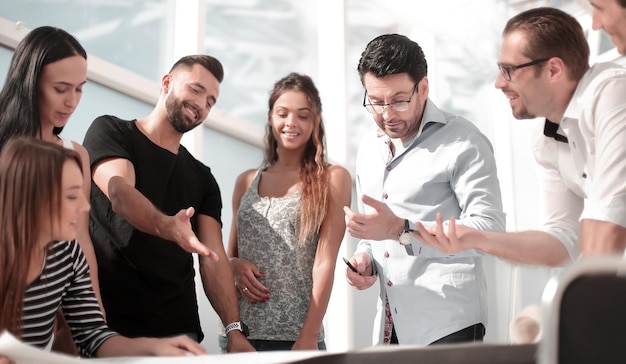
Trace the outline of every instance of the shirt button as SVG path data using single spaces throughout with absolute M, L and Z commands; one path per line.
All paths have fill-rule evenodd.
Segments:
M 392 167 L 391 169 L 391 166 L 387 166 L 386 169 L 387 171 L 391 171 Z
M 587 178 L 587 174 L 583 172 L 582 177 L 583 178 L 587 179 L 585 178 Z
M 385 193 L 384 192 L 383 199 L 388 199 L 388 195 L 389 194 Z
M 391 281 L 388 281 L 387 284 L 390 288 L 393 284 Z
M 385 258 L 389 258 L 389 254 L 387 250 L 384 254 L 384 256 Z

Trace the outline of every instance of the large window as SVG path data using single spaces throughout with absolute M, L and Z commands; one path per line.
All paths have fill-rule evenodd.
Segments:
M 0 1 L 0 16 L 9 20 L 22 22 L 24 26 L 30 29 L 45 25 L 60 27 L 76 36 L 89 53 L 152 80 L 158 80 L 169 65 L 163 64 L 171 39 L 171 10 L 174 0 L 67 0 L 63 1 L 51 0 Z
M 264 126 L 267 121 L 267 100 L 274 83 L 290 72 L 306 73 L 316 81 L 317 69 L 317 41 L 315 29 L 316 23 L 316 1 L 286 0 L 250 1 L 240 0 L 226 1 L 206 0 L 206 16 L 204 46 L 206 52 L 220 59 L 225 68 L 225 78 L 222 84 L 218 107 L 241 119 Z

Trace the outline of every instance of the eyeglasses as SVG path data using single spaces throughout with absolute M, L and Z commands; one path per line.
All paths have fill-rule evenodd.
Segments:
M 366 103 L 367 97 L 367 90 L 364 94 L 363 105 L 367 111 L 373 114 L 381 114 L 384 112 L 385 108 L 389 107 L 392 111 L 397 112 L 403 112 L 409 110 L 410 103 L 419 83 L 413 87 L 413 90 L 408 100 L 404 101 L 397 101 L 392 103 L 384 104 L 378 104 Z
M 498 67 L 503 76 L 507 81 L 511 81 L 511 72 L 515 70 L 531 66 L 536 65 L 549 60 L 551 58 L 541 58 L 543 59 L 534 60 L 530 62 L 514 66 L 506 67 L 505 67 L 498 63 Z

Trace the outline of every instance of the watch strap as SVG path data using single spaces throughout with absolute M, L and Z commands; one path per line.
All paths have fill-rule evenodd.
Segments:
M 398 238 L 404 234 L 410 231 L 409 224 L 409 223 L 408 219 L 404 219 L 404 229 L 398 234 Z
M 234 330 L 238 330 L 242 332 L 243 332 L 243 328 L 242 327 L 241 322 L 237 321 L 239 322 L 233 322 L 229 324 L 225 327 L 225 334 L 228 335 L 228 333 Z

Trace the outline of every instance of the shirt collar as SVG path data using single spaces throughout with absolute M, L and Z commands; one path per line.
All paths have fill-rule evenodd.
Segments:
M 419 129 L 408 139 L 403 144 L 404 148 L 407 148 L 413 144 L 419 137 L 422 134 L 423 130 L 429 127 L 429 124 L 436 123 L 447 124 L 448 122 L 446 118 L 444 113 L 428 98 L 426 101 L 426 103 Z M 382 129 L 377 128 L 377 138 L 386 137 L 386 135 Z

